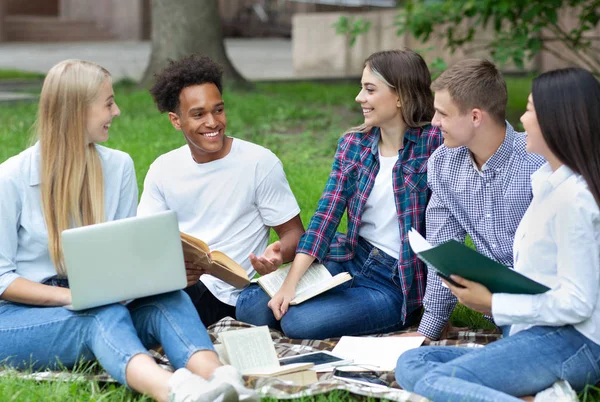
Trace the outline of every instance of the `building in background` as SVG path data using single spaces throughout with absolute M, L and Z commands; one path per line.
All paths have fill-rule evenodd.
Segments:
M 124 40 L 150 40 L 151 24 L 150 0 L 0 0 L 0 38 L 5 41 L 56 42 Z M 381 8 L 395 8 L 396 0 L 219 0 L 222 22 L 225 35 L 229 37 L 266 37 L 271 36 L 290 37 L 292 30 L 292 16 L 297 13 L 353 11 L 368 11 Z M 197 0 L 200 7 L 203 0 Z
M 442 41 L 433 35 L 427 43 L 421 43 L 406 33 L 398 37 L 394 19 L 403 0 L 218 0 L 223 31 L 225 37 L 274 37 L 291 38 L 291 50 L 295 77 L 355 77 L 360 75 L 363 61 L 368 55 L 376 51 L 406 46 L 421 52 L 429 64 L 438 57 L 450 64 L 468 57 L 491 58 L 487 52 L 481 50 L 494 33 L 490 30 L 478 30 L 476 40 L 453 54 L 444 49 Z M 0 42 L 15 42 L 146 41 L 150 39 L 151 25 L 151 0 L 0 0 Z M 350 46 L 350 36 L 337 34 L 334 25 L 343 16 L 371 21 L 369 32 L 358 37 L 354 46 Z M 525 72 L 545 71 L 567 65 L 549 52 L 543 50 L 525 65 Z M 559 15 L 560 23 L 569 29 L 578 25 L 577 16 L 568 10 L 560 10 Z M 513 64 L 504 66 L 504 71 L 518 71 Z M 596 28 L 596 36 L 600 37 L 600 24 Z M 200 7 L 205 0 L 197 0 Z

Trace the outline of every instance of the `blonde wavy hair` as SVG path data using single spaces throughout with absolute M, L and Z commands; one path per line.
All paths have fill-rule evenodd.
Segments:
M 429 124 L 434 114 L 433 95 L 430 88 L 431 82 L 431 75 L 425 62 L 419 54 L 408 48 L 382 51 L 371 54 L 365 61 L 364 67 L 368 67 L 374 75 L 394 91 L 398 96 L 402 105 L 401 112 L 404 123 L 411 128 L 422 127 Z M 362 125 L 348 129 L 345 134 L 353 132 L 366 133 L 373 128 L 363 124 Z
M 61 232 L 65 229 L 99 223 L 105 221 L 103 175 L 101 161 L 94 144 L 88 142 L 86 129 L 87 115 L 90 105 L 96 98 L 103 83 L 110 78 L 110 74 L 106 69 L 95 63 L 79 60 L 65 60 L 52 67 L 45 78 L 41 92 L 37 119 L 34 129 L 35 136 L 39 139 L 41 151 L 41 192 L 42 208 L 48 233 L 48 244 L 50 256 L 55 266 L 58 275 L 64 277 L 66 273 L 62 251 Z

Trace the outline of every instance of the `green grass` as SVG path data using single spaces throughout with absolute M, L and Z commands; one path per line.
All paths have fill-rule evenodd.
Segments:
M 306 225 L 315 209 L 330 170 L 338 138 L 345 129 L 361 122 L 362 116 L 354 100 L 357 90 L 356 83 L 336 84 L 302 82 L 298 83 L 258 84 L 253 92 L 225 91 L 224 96 L 227 107 L 228 126 L 227 133 L 232 136 L 252 141 L 270 148 L 282 160 L 289 182 L 302 210 L 301 217 Z M 141 192 L 143 180 L 150 164 L 159 155 L 184 144 L 183 136 L 173 129 L 166 116 L 157 112 L 147 92 L 135 90 L 131 84 L 115 85 L 116 99 L 123 114 L 112 124 L 110 140 L 104 145 L 128 152 L 135 161 L 138 184 Z M 0 401 L 27 401 L 32 400 L 61 401 L 65 400 L 124 401 L 145 400 L 123 387 L 111 385 L 102 387 L 94 383 L 66 383 L 62 382 L 38 383 L 9 377 L 0 379 Z M 23 150 L 31 143 L 30 128 L 35 120 L 36 104 L 16 104 L 0 107 L 0 163 Z M 516 128 L 530 90 L 530 78 L 508 78 L 510 99 L 508 115 L 511 122 Z M 460 305 L 452 316 L 452 325 L 476 328 L 491 328 L 490 324 L 478 314 Z M 336 392 L 314 399 L 318 401 L 349 401 L 354 399 L 343 392 Z M 339 230 L 346 230 L 344 221 Z
M 525 77 L 511 77 L 506 79 L 508 94 L 509 94 L 507 112 L 507 119 L 517 131 L 524 131 L 522 124 L 519 120 L 520 116 L 524 113 L 527 103 L 527 99 L 531 91 L 531 83 L 534 77 L 530 76 Z
M 39 80 L 43 79 L 45 75 L 40 73 L 21 71 L 22 70 L 4 69 L 0 69 L 0 80 L 29 80 L 31 79 L 35 80 Z
M 116 384 L 100 384 L 96 382 L 67 382 L 63 381 L 43 382 L 36 383 L 29 380 L 23 380 L 13 377 L 0 378 L 0 402 L 35 401 L 53 402 L 76 401 L 90 401 L 99 402 L 103 401 L 138 402 L 152 401 L 151 399 L 136 393 Z M 290 402 L 374 402 L 378 399 L 359 397 L 344 391 L 334 391 L 327 394 L 322 394 L 311 397 L 306 397 L 290 400 Z M 262 402 L 274 402 L 278 399 L 270 398 L 263 398 Z

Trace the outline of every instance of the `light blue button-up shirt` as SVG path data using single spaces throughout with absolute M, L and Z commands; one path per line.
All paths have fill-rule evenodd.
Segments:
M 13 281 L 20 277 L 39 283 L 57 274 L 48 249 L 48 236 L 41 205 L 40 182 L 40 142 L 0 164 L 0 297 Z M 123 152 L 96 145 L 103 166 L 106 221 L 114 220 L 134 216 L 137 206 L 138 192 L 133 162 L 130 156 Z

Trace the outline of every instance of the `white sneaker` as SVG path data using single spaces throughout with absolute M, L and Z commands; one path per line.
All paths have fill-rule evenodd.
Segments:
M 579 400 L 575 391 L 573 390 L 568 382 L 563 380 L 559 380 L 550 387 L 540 392 L 535 395 L 534 402 L 578 402 Z
M 170 402 L 238 402 L 238 397 L 237 392 L 231 384 L 225 383 L 218 383 L 210 382 L 184 368 L 175 371 L 169 380 L 170 394 Z
M 242 376 L 236 368 L 227 364 L 225 366 L 221 366 L 215 369 L 211 382 L 228 384 L 234 387 L 239 397 L 239 401 L 250 402 L 260 402 L 260 397 L 256 391 L 246 387 Z

